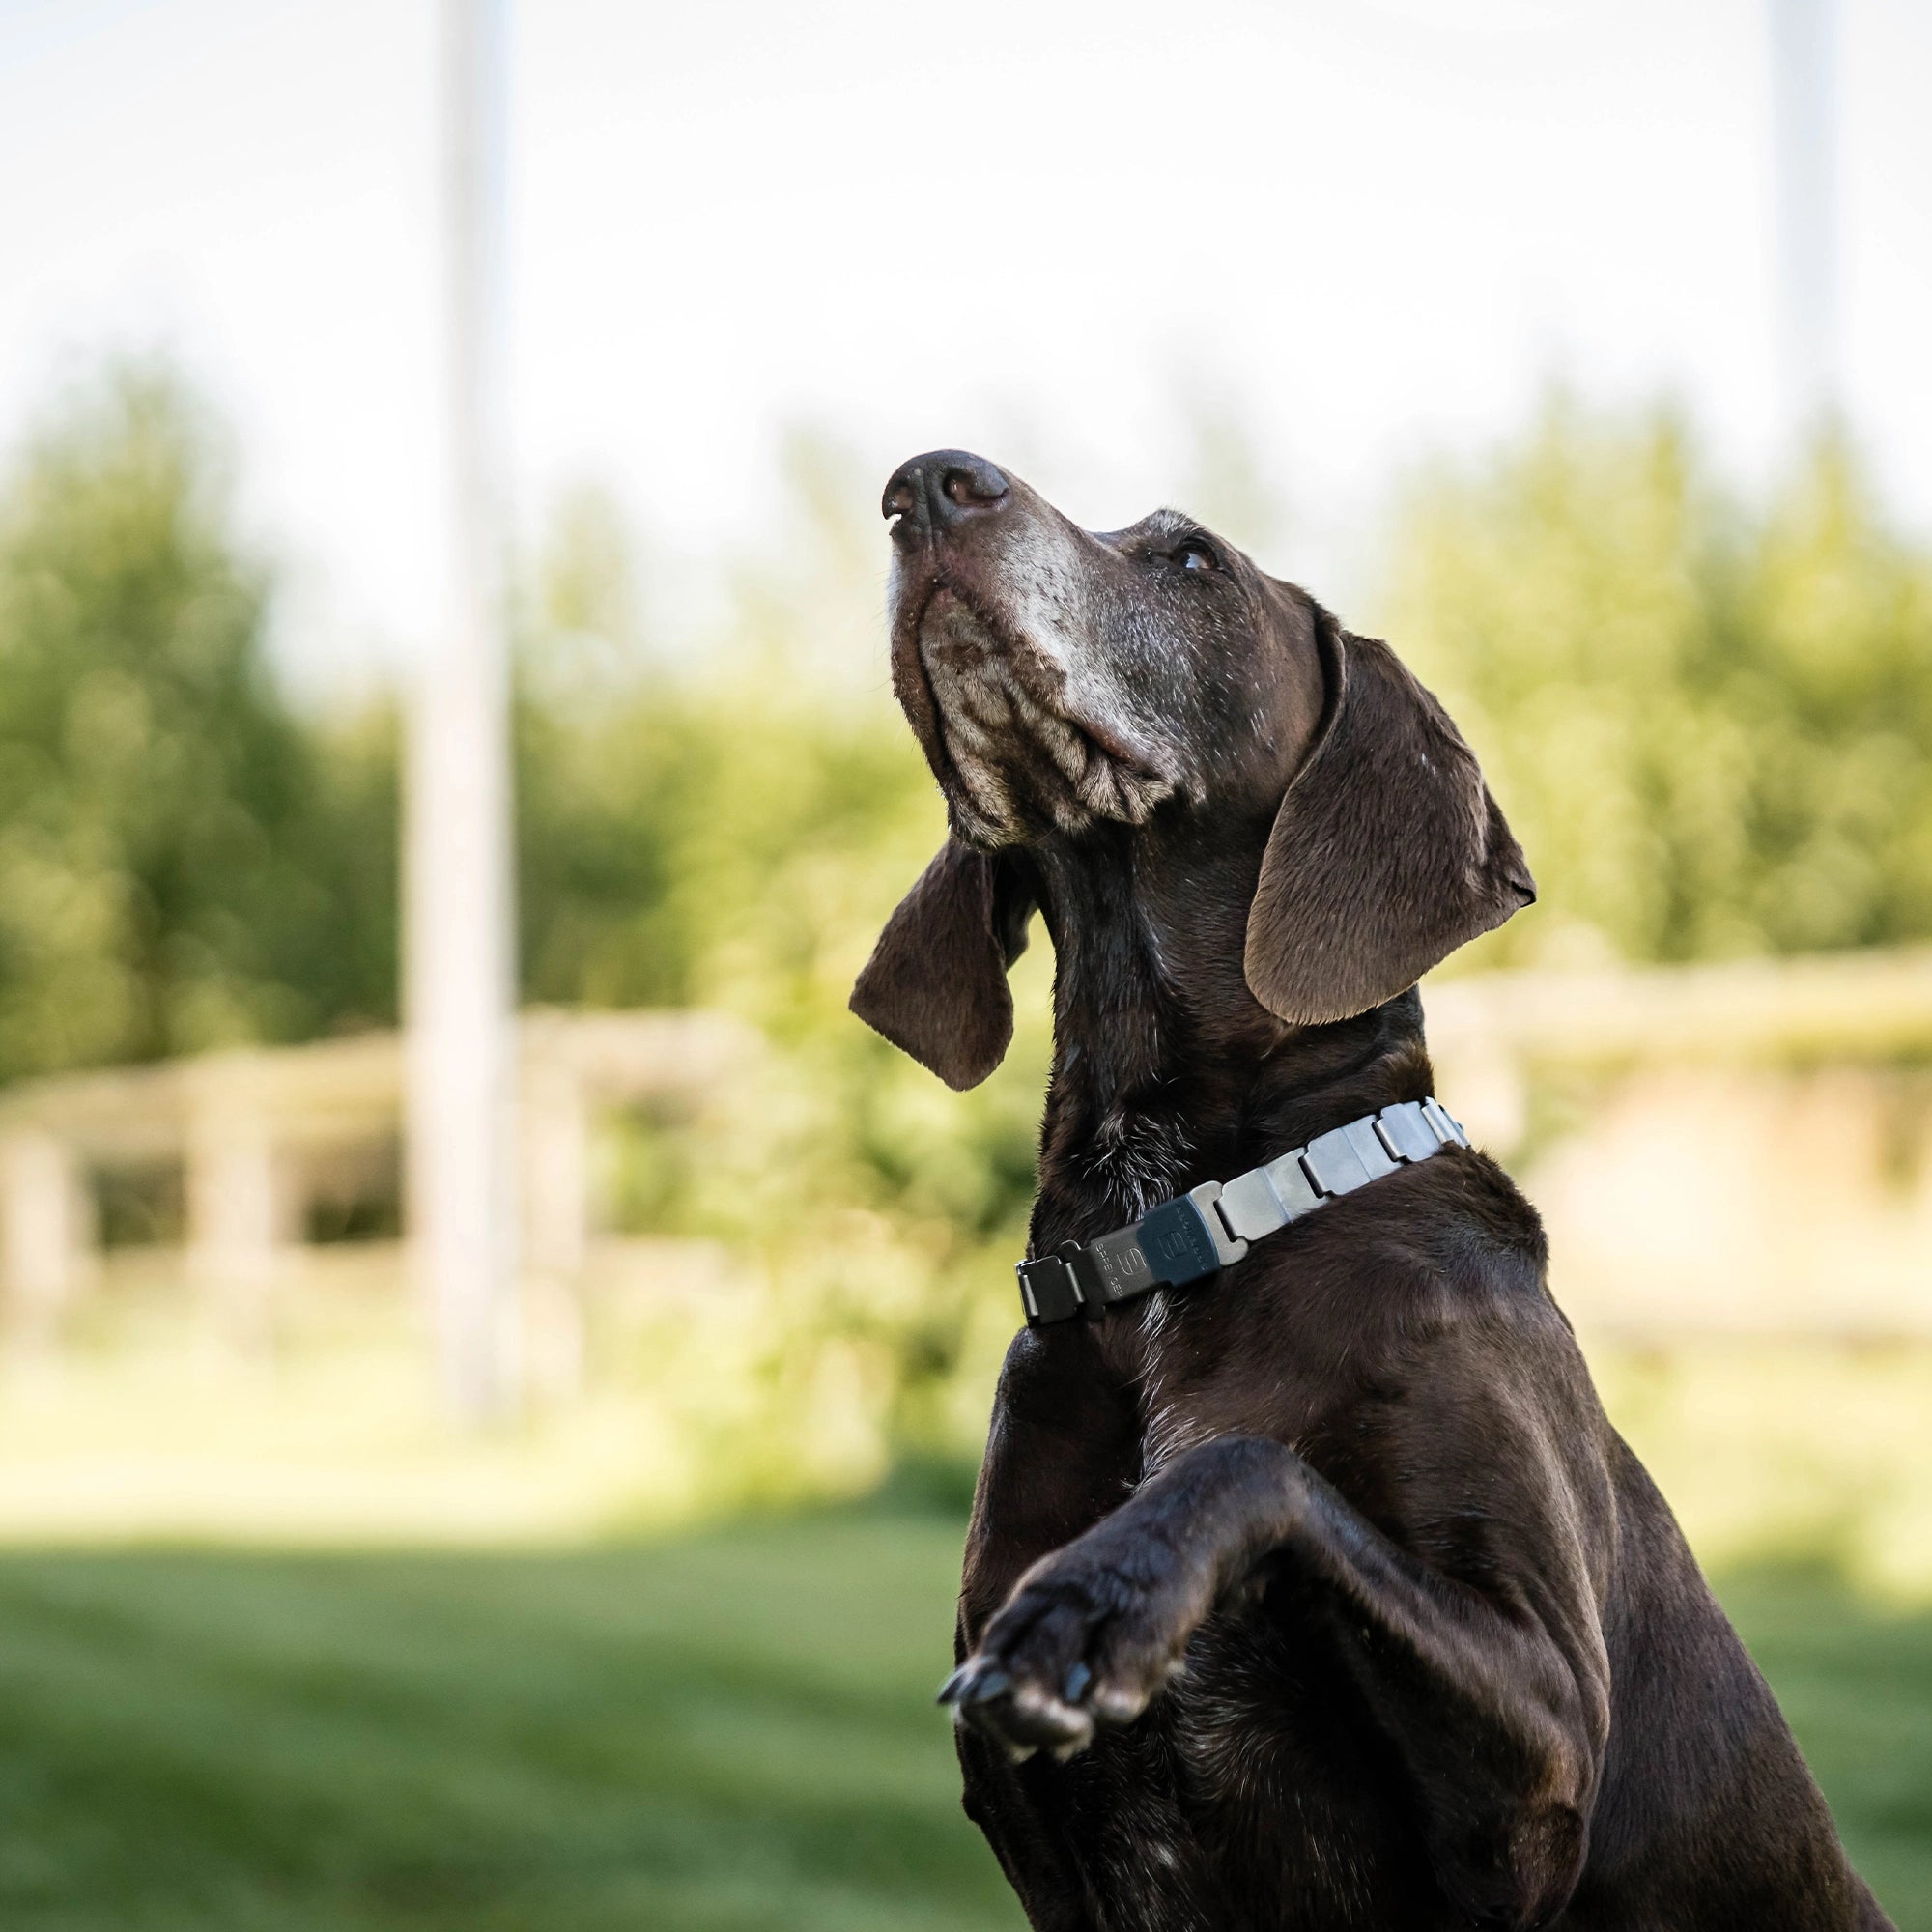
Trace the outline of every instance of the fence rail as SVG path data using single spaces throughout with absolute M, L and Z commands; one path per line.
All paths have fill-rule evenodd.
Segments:
M 1510 973 L 1453 980 L 1424 988 L 1438 1091 L 1483 1142 L 1508 1157 L 1549 1225 L 1557 1293 L 1582 1327 L 1662 1339 L 1704 1332 L 1932 1337 L 1932 948 L 1805 959 L 1590 974 Z M 387 1288 L 407 1273 L 407 1241 L 374 1239 L 324 1255 L 310 1241 L 318 1209 L 397 1181 L 403 1065 L 396 1036 L 376 1036 L 22 1083 L 0 1094 L 0 1288 L 15 1342 L 50 1341 L 92 1288 L 123 1278 L 179 1279 L 243 1339 L 263 1326 L 279 1284 L 359 1279 Z M 619 1254 L 598 1234 L 593 1169 L 600 1114 L 643 1101 L 695 1107 L 758 1050 L 754 1038 L 722 1016 L 700 1013 L 571 1013 L 535 1010 L 520 1023 L 524 1279 L 535 1302 L 569 1310 L 606 1275 L 634 1284 L 642 1270 L 690 1287 L 698 1271 L 667 1246 Z M 162 1251 L 109 1252 L 113 1177 L 142 1171 L 172 1176 L 179 1209 Z
M 1581 1328 L 1651 1342 L 1707 1334 L 1794 1334 L 1844 1339 L 1932 1338 L 1932 948 L 1586 975 L 1502 972 L 1424 988 L 1438 1088 L 1481 1141 L 1506 1154 L 1548 1226 L 1556 1293 Z
M 404 1063 L 397 1035 L 375 1034 L 284 1049 L 261 1049 L 23 1083 L 0 1094 L 0 1282 L 15 1340 L 48 1342 L 81 1294 L 118 1269 L 103 1254 L 102 1178 L 144 1172 L 179 1181 L 179 1271 L 241 1337 L 260 1328 L 276 1286 L 318 1272 L 305 1235 L 315 1203 L 385 1186 L 397 1196 Z M 537 1009 L 520 1021 L 520 1130 L 525 1272 L 536 1288 L 574 1286 L 587 1264 L 593 1219 L 592 1135 L 599 1111 L 639 1101 L 698 1103 L 751 1048 L 744 1031 L 722 1016 L 702 1013 L 572 1013 Z M 326 1271 L 400 1275 L 396 1243 L 374 1239 Z M 156 1272 L 146 1258 L 134 1272 Z

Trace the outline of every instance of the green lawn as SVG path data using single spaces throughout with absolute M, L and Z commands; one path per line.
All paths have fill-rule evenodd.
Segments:
M 225 1550 L 0 1554 L 0 1920 L 13 1932 L 321 1931 L 325 1928 L 516 1928 L 516 1932 L 962 1931 L 1021 1925 L 991 1860 L 959 1813 L 948 1729 L 929 1699 L 946 1663 L 958 1524 L 946 1517 L 854 1511 L 733 1528 L 668 1545 L 511 1554 L 264 1554 Z M 1861 1861 L 1903 1926 L 1932 1929 L 1932 1616 L 1888 1619 L 1825 1578 L 1764 1574 L 1733 1579 L 1726 1594 L 1805 1741 Z

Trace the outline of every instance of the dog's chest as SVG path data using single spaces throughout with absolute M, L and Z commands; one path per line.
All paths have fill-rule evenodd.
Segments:
M 1347 1412 L 1359 1397 L 1364 1370 L 1372 1377 L 1380 1338 L 1368 1331 L 1343 1339 L 1296 1301 L 1293 1278 L 1272 1284 L 1260 1303 L 1249 1283 L 1223 1279 L 1189 1288 L 1159 1291 L 1107 1318 L 1103 1344 L 1111 1371 L 1135 1392 L 1141 1434 L 1138 1477 L 1144 1480 L 1191 1448 L 1228 1435 L 1254 1435 L 1280 1441 L 1320 1462 L 1320 1443 L 1347 1428 Z M 1357 1373 L 1339 1376 L 1333 1371 L 1337 1353 L 1350 1358 Z
M 1441 1900 L 1417 1889 L 1419 1860 L 1396 1821 L 1405 1814 L 1380 1745 L 1349 1684 L 1305 1650 L 1298 1662 L 1284 1659 L 1280 1636 L 1251 1615 L 1217 1616 L 1195 1637 L 1185 1673 L 1155 1707 L 1125 1732 L 1103 1735 L 1085 1757 L 1054 1773 L 1040 1820 L 1079 1869 L 1103 1932 L 1355 1932 L 1355 1928 L 1435 1925 Z

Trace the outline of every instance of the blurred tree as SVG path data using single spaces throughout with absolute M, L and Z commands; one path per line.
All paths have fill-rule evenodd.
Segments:
M 164 1055 L 241 1040 L 299 1038 L 356 1015 L 380 1019 L 393 1009 L 393 753 L 377 728 L 339 734 L 327 758 L 277 697 L 261 658 L 265 576 L 229 538 L 211 438 L 193 406 L 164 371 L 124 368 L 64 408 L 32 445 L 0 501 L 0 1075 Z
M 1541 882 L 1541 904 L 1474 951 L 1483 959 L 1678 959 L 1843 947 L 1932 936 L 1932 568 L 1884 529 L 1841 442 L 1821 443 L 1766 517 L 1751 519 L 1701 471 L 1682 424 L 1665 412 L 1634 425 L 1594 423 L 1558 399 L 1526 442 L 1478 473 L 1437 472 L 1414 492 L 1398 532 L 1391 581 L 1389 634 L 1443 696 L 1482 754 Z
M 555 671 L 560 658 L 582 660 L 582 612 L 650 607 L 611 587 L 636 582 L 635 554 L 624 543 L 585 545 L 579 526 L 554 546 L 574 567 L 543 566 L 522 650 L 518 731 L 525 985 L 530 997 L 565 1004 L 693 1003 L 727 1008 L 756 1026 L 770 1044 L 758 1072 L 719 1096 L 696 1136 L 676 1123 L 639 1122 L 612 1148 L 611 1197 L 620 1221 L 635 1229 L 726 1237 L 782 1289 L 773 1374 L 795 1378 L 822 1351 L 859 1350 L 902 1434 L 933 1434 L 920 1415 L 952 1387 L 980 1314 L 997 1307 L 987 1346 L 998 1347 L 1013 1244 L 1023 1239 L 1047 1030 L 1045 942 L 1026 962 L 1020 1036 L 1008 1066 L 972 1096 L 954 1096 L 848 1015 L 848 989 L 887 916 L 945 837 L 943 802 L 889 694 L 881 631 L 883 563 L 873 498 L 836 443 L 799 433 L 785 449 L 785 509 L 756 553 L 733 562 L 720 624 L 700 648 L 654 649 L 647 635 L 628 645 L 629 676 L 589 682 Z
M 554 509 L 535 569 L 535 641 L 541 645 L 524 653 L 525 679 L 563 699 L 577 695 L 594 698 L 598 688 L 632 682 L 643 667 L 646 641 L 637 548 L 619 502 L 599 485 L 584 483 L 566 490 Z
M 884 560 L 870 485 L 835 442 L 799 433 L 784 450 L 782 513 L 719 576 L 708 625 L 670 618 L 614 504 L 593 491 L 564 501 L 524 588 L 516 711 L 523 989 L 552 1004 L 724 1006 L 760 1029 L 770 1049 L 697 1122 L 641 1122 L 606 1151 L 623 1225 L 723 1238 L 773 1292 L 744 1358 L 773 1420 L 774 1482 L 784 1479 L 787 1403 L 870 1404 L 904 1439 L 965 1440 L 980 1422 L 969 1395 L 1010 1333 L 1010 1259 L 1022 1239 L 1049 1037 L 1045 937 L 1015 969 L 1017 1035 L 1006 1066 L 971 1095 L 952 1095 L 847 1014 L 847 990 L 886 917 L 944 837 L 942 801 L 890 696 L 880 624 Z M 1556 403 L 1528 439 L 1478 470 L 1436 472 L 1409 495 L 1390 560 L 1389 634 L 1463 723 L 1528 850 L 1545 896 L 1470 959 L 1668 959 L 1932 938 L 1932 567 L 1883 528 L 1845 448 L 1826 444 L 1765 515 L 1751 516 L 1714 486 L 1674 418 L 1601 424 Z M 209 429 L 176 383 L 140 370 L 116 374 L 57 414 L 0 490 L 0 1077 L 392 1020 L 395 1001 L 396 727 L 390 708 L 315 719 L 287 707 L 262 657 L 267 575 L 232 537 Z M 1276 511 L 1233 411 L 1200 409 L 1195 507 L 1258 538 Z
M 1236 397 L 1193 371 L 1179 371 L 1184 427 L 1192 451 L 1179 505 L 1254 555 L 1264 568 L 1272 567 L 1272 554 L 1286 535 L 1289 521 L 1283 499 L 1248 427 L 1250 417 Z

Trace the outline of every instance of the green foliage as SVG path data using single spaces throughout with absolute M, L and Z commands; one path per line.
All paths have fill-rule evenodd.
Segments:
M 1883 944 L 1932 935 L 1932 566 L 1884 529 L 1844 445 L 1824 442 L 1766 514 L 1753 516 L 1727 499 L 1701 469 L 1683 427 L 1665 414 L 1636 425 L 1592 424 L 1559 402 L 1526 443 L 1476 474 L 1438 474 L 1413 496 L 1394 551 L 1390 635 L 1444 697 L 1482 755 L 1540 880 L 1543 901 L 1482 949 L 1489 959 L 1617 957 L 1670 960 Z
M 828 1372 L 894 1435 L 954 1445 L 979 1425 L 952 1411 L 963 1379 L 981 1379 L 1009 1329 L 1010 1257 L 1022 1242 L 1047 1043 L 1046 949 L 1022 963 L 1020 1035 L 1007 1067 L 977 1094 L 955 1096 L 850 1017 L 845 1000 L 881 924 L 945 836 L 938 792 L 885 689 L 878 617 L 881 574 L 868 493 L 829 446 L 801 441 L 788 454 L 795 517 L 768 554 L 734 568 L 728 613 L 699 673 L 676 670 L 635 615 L 645 601 L 621 552 L 584 540 L 604 519 L 580 498 L 553 551 L 572 567 L 545 577 L 522 653 L 518 731 L 525 985 L 533 998 L 566 1004 L 696 1003 L 730 1009 L 760 1031 L 769 1052 L 695 1123 L 634 1122 L 611 1151 L 613 1205 L 629 1229 L 724 1239 L 773 1286 L 774 1304 L 760 1315 L 774 1457 L 811 1431 L 796 1409 Z M 709 1343 L 654 1333 L 658 1355 Z M 605 611 L 606 635 L 585 636 L 585 614 Z
M 723 1007 L 757 1029 L 768 1050 L 696 1120 L 621 1123 L 605 1153 L 616 1227 L 719 1240 L 769 1301 L 735 1324 L 736 1407 L 690 1367 L 693 1414 L 731 1412 L 780 1490 L 806 1477 L 797 1443 L 844 1424 L 944 1451 L 971 1438 L 979 1390 L 1009 1331 L 1047 1050 L 1049 951 L 1041 938 L 1014 974 L 1019 1033 L 1006 1067 L 972 1095 L 953 1095 L 849 1017 L 845 997 L 881 923 L 944 836 L 942 804 L 888 693 L 880 633 L 884 562 L 869 480 L 822 439 L 796 437 L 784 452 L 785 516 L 711 580 L 711 615 L 668 617 L 667 588 L 608 500 L 583 491 L 562 503 L 521 608 L 516 736 L 523 989 L 534 1002 Z M 1845 448 L 1827 444 L 1763 515 L 1727 500 L 1674 420 L 1599 424 L 1559 403 L 1525 441 L 1473 473 L 1438 472 L 1409 498 L 1388 570 L 1390 636 L 1444 696 L 1480 750 L 1543 884 L 1543 904 L 1469 952 L 1492 960 L 1696 957 L 1932 937 L 1932 568 L 1878 520 Z M 0 497 L 0 1077 L 252 1039 L 291 1039 L 394 1015 L 396 730 L 388 709 L 317 720 L 291 711 L 262 661 L 267 574 L 233 537 L 203 419 L 163 376 L 121 374 L 51 420 Z M 1231 407 L 1197 407 L 1199 506 L 1261 533 L 1274 511 Z M 727 1346 L 702 1322 L 649 1339 L 659 1384 Z
M 283 707 L 265 673 L 260 645 L 266 580 L 228 538 L 206 436 L 191 408 L 164 378 L 133 370 L 71 406 L 30 449 L 0 508 L 0 1076 L 169 1054 L 251 1039 L 290 1039 L 389 1008 L 394 787 L 390 748 L 366 733 L 312 734 Z

